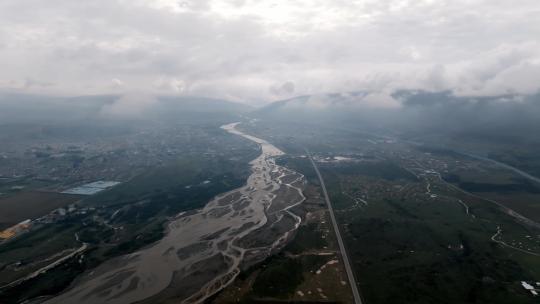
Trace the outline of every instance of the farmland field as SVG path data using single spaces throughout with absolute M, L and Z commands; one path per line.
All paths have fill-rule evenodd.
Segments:
M 70 204 L 79 200 L 81 196 L 48 192 L 30 191 L 15 194 L 11 196 L 0 199 L 0 230 L 16 224 L 27 219 L 34 219 L 47 214 L 53 210 Z

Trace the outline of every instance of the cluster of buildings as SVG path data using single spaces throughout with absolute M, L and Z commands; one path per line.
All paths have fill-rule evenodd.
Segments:
M 95 207 L 79 208 L 74 204 L 69 205 L 69 206 L 58 208 L 47 214 L 33 221 L 30 218 L 24 221 L 6 229 L 0 232 L 0 242 L 11 239 L 22 234 L 23 233 L 28 231 L 36 224 L 48 224 L 57 222 L 66 218 L 66 216 L 73 215 L 84 215 L 95 210 Z M 103 191 L 119 184 L 121 182 L 111 181 L 97 181 L 63 191 L 62 193 L 66 194 L 91 195 Z
M 538 296 L 538 292 L 540 291 L 540 282 L 536 282 L 534 286 L 524 281 L 522 281 L 521 284 L 523 288 L 527 290 L 534 296 Z
M 34 222 L 42 224 L 49 224 L 57 222 L 66 218 L 66 216 L 79 215 L 85 215 L 97 209 L 94 207 L 77 208 L 74 204 L 69 205 L 69 206 L 56 209 L 48 214 L 37 219 Z

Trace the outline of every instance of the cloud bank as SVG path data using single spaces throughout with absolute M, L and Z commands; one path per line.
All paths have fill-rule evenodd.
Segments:
M 540 12 L 540 2 L 533 0 L 504 1 L 500 0 L 373 0 L 351 1 L 293 0 L 287 1 L 255 0 L 104 0 L 82 1 L 58 0 L 8 0 L 0 2 L 0 89 L 27 92 L 73 94 L 99 94 L 143 91 L 149 94 L 199 95 L 258 104 L 299 95 L 362 90 L 382 92 L 369 98 L 368 102 L 389 104 L 388 92 L 399 89 L 450 90 L 462 95 L 494 95 L 512 93 L 535 93 L 540 87 Z

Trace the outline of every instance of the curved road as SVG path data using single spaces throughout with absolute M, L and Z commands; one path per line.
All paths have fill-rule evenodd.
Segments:
M 324 197 L 329 211 L 332 223 L 336 236 L 344 265 L 352 292 L 353 298 L 355 304 L 362 304 L 362 300 L 356 283 L 352 269 L 340 232 L 329 197 L 327 193 L 324 181 L 320 172 L 317 166 L 310 153 L 306 149 L 306 152 L 315 170 L 321 185 L 323 192 Z

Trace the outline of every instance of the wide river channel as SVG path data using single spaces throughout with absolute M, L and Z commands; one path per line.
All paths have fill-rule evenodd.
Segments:
M 232 282 L 242 269 L 261 261 L 284 246 L 301 222 L 301 217 L 293 212 L 294 208 L 305 200 L 302 190 L 305 184 L 305 179 L 301 174 L 275 164 L 275 158 L 284 153 L 265 140 L 246 134 L 237 129 L 238 123 L 233 123 L 220 127 L 230 133 L 245 138 L 259 144 L 262 154 L 250 162 L 251 173 L 245 185 L 240 188 L 218 195 L 201 209 L 179 214 L 168 224 L 165 236 L 159 241 L 139 251 L 113 259 L 80 276 L 67 291 L 45 302 L 50 304 L 55 303 L 97 304 L 106 303 L 154 303 L 172 300 L 176 303 L 200 303 Z

